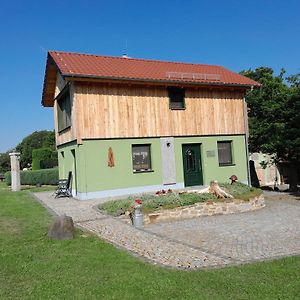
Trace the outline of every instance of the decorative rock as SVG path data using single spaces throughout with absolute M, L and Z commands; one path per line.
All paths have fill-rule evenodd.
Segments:
M 72 219 L 73 218 L 65 215 L 56 218 L 53 224 L 52 224 L 48 233 L 48 237 L 56 240 L 60 240 L 73 239 L 75 234 L 74 224 Z

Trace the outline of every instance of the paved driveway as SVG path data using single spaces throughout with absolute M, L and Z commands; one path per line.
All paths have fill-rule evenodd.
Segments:
M 204 217 L 167 223 L 152 225 L 147 227 L 148 231 L 158 235 L 192 247 L 200 249 L 205 252 L 237 262 L 241 262 L 285 256 L 296 254 L 300 254 L 300 200 L 292 200 L 293 197 L 284 196 L 285 200 L 278 200 L 284 198 L 275 194 L 266 194 L 266 207 L 256 211 L 231 215 L 220 215 L 212 217 Z
M 146 226 L 143 230 L 138 230 L 118 219 L 103 214 L 95 209 L 95 206 L 104 200 L 81 201 L 70 198 L 54 199 L 50 193 L 36 193 L 35 196 L 46 206 L 59 215 L 66 213 L 73 218 L 76 225 L 82 229 L 91 231 L 100 237 L 153 263 L 174 267 L 187 268 L 200 268 L 226 265 L 279 257 L 300 254 L 300 197 L 294 197 L 284 194 L 266 194 L 266 207 L 262 209 L 251 212 L 229 215 L 221 215 L 209 217 L 202 217 L 186 220 L 169 222 Z

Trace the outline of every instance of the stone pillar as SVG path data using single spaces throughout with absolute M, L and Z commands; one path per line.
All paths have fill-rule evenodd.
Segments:
M 10 157 L 11 165 L 11 190 L 14 191 L 19 191 L 21 190 L 20 177 L 20 153 L 16 152 L 11 152 L 13 153 L 9 153 Z

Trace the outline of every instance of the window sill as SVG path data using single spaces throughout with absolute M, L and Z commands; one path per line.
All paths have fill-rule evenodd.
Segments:
M 133 170 L 133 172 L 134 174 L 139 173 L 150 173 L 155 171 L 151 169 L 148 170 Z
M 186 110 L 185 106 L 184 108 L 174 108 L 170 107 L 170 110 Z
M 71 126 L 72 125 L 65 127 L 65 128 L 58 131 L 59 135 L 60 135 L 68 131 L 69 129 L 70 131 Z
M 219 164 L 219 167 L 226 167 L 230 166 L 234 166 L 237 164 L 232 163 L 230 164 Z

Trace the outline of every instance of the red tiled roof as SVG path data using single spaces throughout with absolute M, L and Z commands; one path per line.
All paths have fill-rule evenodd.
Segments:
M 47 68 L 48 66 L 49 58 L 52 59 L 63 76 L 103 78 L 103 79 L 122 80 L 147 81 L 154 82 L 179 82 L 191 84 L 219 85 L 234 86 L 238 85 L 243 87 L 260 86 L 260 84 L 246 77 L 231 71 L 221 66 L 187 63 L 171 62 L 120 57 L 102 56 L 74 53 L 50 51 L 48 55 Z M 47 70 L 46 68 L 45 85 L 47 80 Z M 45 99 L 43 94 L 43 105 Z
M 187 73 L 198 74 L 207 74 L 220 75 L 220 84 L 233 84 L 255 86 L 259 85 L 258 83 L 248 78 L 228 70 L 220 66 L 185 63 L 171 62 L 120 57 L 102 56 L 73 53 L 51 51 L 49 54 L 54 60 L 63 75 L 70 76 L 84 76 L 106 77 L 127 79 L 158 80 L 164 81 L 169 80 L 174 81 L 178 81 L 176 74 L 172 77 L 165 75 L 170 72 L 184 73 L 183 77 L 190 77 Z M 188 78 L 180 79 L 180 81 L 205 82 L 216 82 L 216 80 L 194 79 Z

